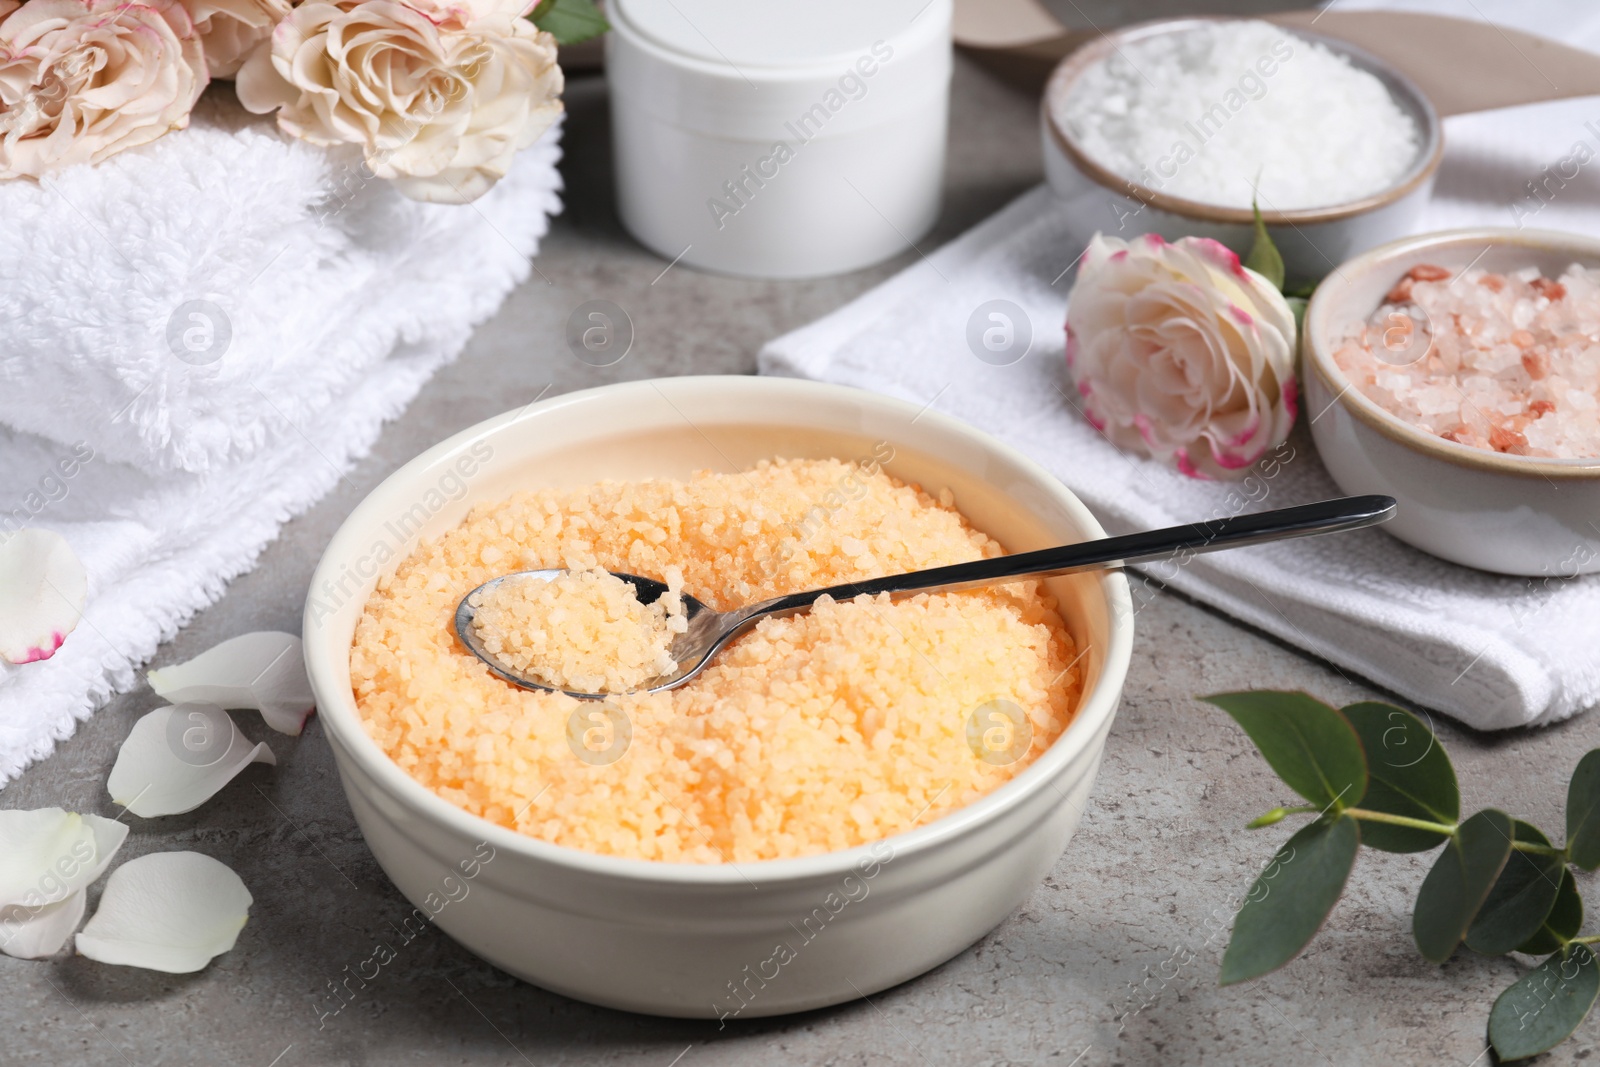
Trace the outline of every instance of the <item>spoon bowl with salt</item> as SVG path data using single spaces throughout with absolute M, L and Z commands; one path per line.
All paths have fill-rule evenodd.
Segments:
M 1090 570 L 1186 558 L 1194 554 L 1318 534 L 1359 529 L 1387 521 L 1395 515 L 1396 502 L 1388 496 L 1356 496 L 967 562 L 794 593 L 723 612 L 651 578 L 617 572 L 611 576 L 631 585 L 639 604 L 653 605 L 665 598 L 681 597 L 683 622 L 667 649 L 674 667 L 628 691 L 656 692 L 680 687 L 704 670 L 728 643 L 766 618 L 805 613 L 822 597 L 844 600 L 887 593 L 896 600 L 921 593 L 948 592 Z M 519 572 L 498 577 L 472 590 L 458 603 L 453 627 L 463 645 L 506 682 L 530 690 L 560 691 L 580 699 L 595 700 L 621 694 L 574 690 L 506 660 L 488 647 L 476 618 L 487 597 L 511 579 L 552 583 L 573 572 L 555 568 Z

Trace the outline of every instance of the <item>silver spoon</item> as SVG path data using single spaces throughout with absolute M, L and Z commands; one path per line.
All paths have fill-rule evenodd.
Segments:
M 1362 528 L 1387 521 L 1396 513 L 1396 500 L 1386 496 L 1358 496 L 1144 532 L 882 577 L 827 588 L 789 594 L 727 612 L 717 612 L 688 594 L 683 594 L 687 630 L 675 637 L 668 652 L 679 666 L 675 673 L 658 677 L 641 689 L 652 692 L 676 688 L 698 675 L 728 642 L 767 617 L 787 616 L 808 610 L 824 594 L 838 600 L 887 592 L 896 599 L 924 592 L 946 592 L 1132 563 L 1166 560 L 1186 555 L 1317 534 Z M 554 691 L 558 689 L 502 663 L 486 650 L 472 624 L 476 611 L 471 598 L 514 576 L 552 580 L 566 572 L 560 568 L 511 573 L 482 584 L 462 599 L 455 614 L 455 629 L 462 643 L 499 677 L 522 688 Z M 669 589 L 660 581 L 618 572 L 615 576 L 632 584 L 641 603 L 652 603 Z M 612 694 L 564 691 L 580 699 L 601 699 Z

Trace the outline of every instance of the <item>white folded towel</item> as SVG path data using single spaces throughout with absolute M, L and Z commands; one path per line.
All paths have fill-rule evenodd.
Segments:
M 448 243 L 466 227 L 483 247 L 486 276 L 498 278 L 528 252 L 483 229 L 482 206 L 459 208 L 408 201 L 360 170 L 354 149 L 329 150 L 283 137 L 271 122 L 244 112 L 224 89 L 205 94 L 187 129 L 94 166 L 74 167 L 41 183 L 11 182 L 0 188 L 0 318 L 7 326 L 0 354 L 0 422 L 63 444 L 87 443 L 97 451 L 150 470 L 208 471 L 291 440 L 294 421 L 319 413 L 386 358 L 397 343 L 482 320 L 505 294 L 474 271 L 448 271 L 426 254 L 431 241 Z
M 1300 429 L 1290 443 L 1297 454 L 1273 475 L 1235 484 L 1201 482 L 1113 449 L 1082 419 L 1066 396 L 1062 325 L 1071 274 L 1062 274 L 1082 249 L 1066 243 L 1067 219 L 1043 186 L 838 312 L 766 345 L 759 359 L 763 372 L 823 379 L 894 394 L 966 420 L 1006 440 L 1042 463 L 1085 500 L 1112 534 L 1163 526 L 1239 511 L 1286 506 L 1339 495 Z M 1600 703 L 1600 577 L 1531 580 L 1493 576 L 1445 563 L 1372 530 L 1199 556 L 1177 571 L 1152 570 L 1188 594 L 1417 702 L 1485 730 L 1551 722 Z M 1566 156 L 1580 137 L 1600 154 L 1600 134 L 1583 126 L 1600 113 L 1600 100 L 1590 98 L 1449 119 L 1446 157 L 1424 230 L 1472 224 L 1513 225 L 1510 206 L 1547 164 Z M 1032 328 L 1032 348 L 1019 363 L 998 368 L 976 359 L 966 341 L 967 319 L 980 304 L 997 298 L 1022 307 Z M 1537 225 L 1600 234 L 1600 173 L 1593 165 L 1536 215 Z M 1136 576 L 1136 602 L 1150 593 Z
M 51 660 L 0 669 L 0 786 L 45 754 L 111 695 L 134 685 L 137 668 L 195 612 L 219 598 L 228 580 L 249 568 L 280 526 L 328 492 L 441 365 L 458 355 L 472 331 L 530 271 L 530 258 L 560 205 L 559 128 L 519 155 L 508 177 L 472 207 L 415 204 L 378 181 L 362 182 L 321 150 L 282 138 L 264 121 L 239 122 L 214 105 L 196 114 L 191 128 L 96 166 L 71 169 L 41 187 L 6 182 L 0 193 L 0 308 L 9 326 L 0 356 L 0 418 L 15 428 L 0 427 L 0 525 L 43 526 L 62 532 L 89 569 L 91 594 L 83 622 Z M 223 360 L 191 367 L 165 345 L 165 320 L 177 298 L 206 298 L 226 308 L 235 334 Z

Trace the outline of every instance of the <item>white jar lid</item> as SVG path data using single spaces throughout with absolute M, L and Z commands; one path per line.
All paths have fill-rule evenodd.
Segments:
M 667 51 L 716 64 L 761 68 L 814 64 L 856 57 L 876 42 L 901 37 L 916 22 L 940 15 L 941 0 L 610 0 L 639 34 Z

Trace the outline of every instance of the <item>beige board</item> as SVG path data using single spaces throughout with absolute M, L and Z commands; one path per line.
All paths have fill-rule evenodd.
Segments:
M 1333 10 L 1291 11 L 1265 16 L 1276 24 L 1342 39 L 1389 63 L 1416 83 L 1443 116 L 1563 98 L 1600 94 L 1600 56 L 1539 36 L 1477 20 L 1410 12 Z M 1068 29 L 1037 0 L 956 0 L 954 22 L 955 43 L 992 71 L 1018 86 L 1038 91 L 1060 58 L 1112 28 Z

